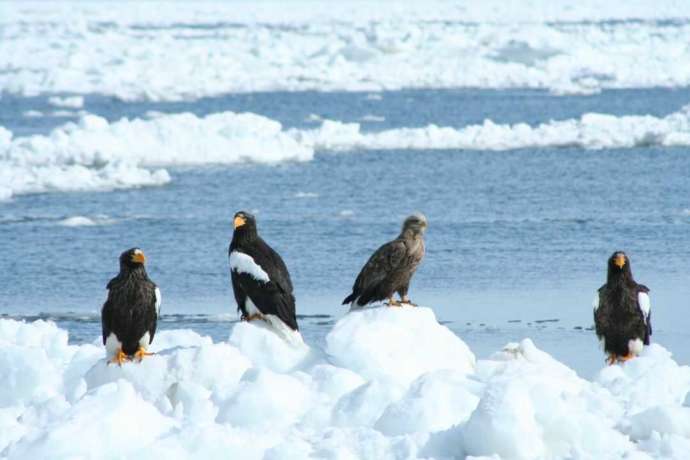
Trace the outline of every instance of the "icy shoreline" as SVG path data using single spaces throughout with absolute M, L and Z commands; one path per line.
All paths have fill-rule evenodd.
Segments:
M 0 373 L 6 378 L 0 389 L 0 456 L 9 458 L 128 457 L 277 459 L 326 458 L 462 458 L 475 455 L 501 459 L 582 458 L 683 458 L 690 445 L 690 367 L 678 365 L 660 345 L 651 345 L 636 361 L 605 368 L 590 382 L 539 349 L 528 339 L 509 345 L 486 360 L 477 360 L 461 339 L 437 322 L 430 308 L 411 309 L 373 309 L 344 316 L 327 335 L 325 349 L 289 346 L 268 330 L 241 322 L 233 326 L 228 341 L 218 343 L 187 330 L 163 331 L 154 340 L 156 355 L 139 364 L 129 363 L 120 368 L 106 365 L 101 344 L 67 345 L 67 332 L 46 321 L 27 323 L 0 319 Z

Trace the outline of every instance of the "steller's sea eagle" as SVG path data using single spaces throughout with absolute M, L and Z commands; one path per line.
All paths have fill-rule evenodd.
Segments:
M 642 351 L 643 345 L 649 345 L 652 332 L 650 299 L 648 294 L 649 290 L 646 286 L 637 283 L 633 278 L 629 259 L 623 251 L 617 251 L 608 259 L 608 268 L 607 281 L 598 291 L 593 303 L 595 328 L 597 336 L 603 343 L 604 351 L 609 354 L 608 363 L 613 364 L 619 361 L 626 361 L 638 355 Z
M 293 331 L 298 331 L 295 309 L 295 299 L 293 293 L 293 287 L 288 270 L 280 255 L 269 246 L 257 233 L 256 220 L 253 215 L 242 211 L 235 214 L 233 223 L 234 231 L 229 250 L 229 257 L 232 285 L 236 302 L 244 320 L 251 321 L 260 318 L 280 330 L 280 322 Z
M 122 253 L 119 258 L 120 270 L 117 276 L 109 281 L 107 285 L 108 293 L 107 299 L 102 308 L 101 316 L 102 322 L 102 337 L 110 361 L 119 365 L 133 357 L 140 361 L 146 356 L 153 354 L 146 352 L 147 348 L 154 338 L 161 301 L 161 296 L 158 287 L 149 278 L 144 266 L 146 259 L 144 253 L 138 248 L 132 248 Z

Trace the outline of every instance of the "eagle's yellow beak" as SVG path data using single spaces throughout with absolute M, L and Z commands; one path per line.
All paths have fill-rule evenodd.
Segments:
M 143 252 L 135 252 L 133 255 L 131 260 L 136 263 L 140 263 L 143 264 L 146 262 L 146 258 Z
M 618 254 L 615 258 L 613 263 L 621 269 L 623 268 L 626 262 L 625 261 L 625 256 L 621 254 Z
M 246 220 L 244 217 L 240 216 L 236 216 L 234 219 L 234 228 L 237 229 L 237 228 L 242 226 L 245 225 L 246 221 Z

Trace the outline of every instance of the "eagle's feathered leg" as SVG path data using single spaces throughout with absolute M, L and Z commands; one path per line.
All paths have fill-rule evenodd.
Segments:
M 418 306 L 418 305 L 412 302 L 407 295 L 403 295 L 405 296 L 402 296 L 402 303 L 405 304 L 415 307 Z
M 387 303 L 387 306 L 392 307 L 399 307 L 401 306 L 401 302 L 397 301 L 392 297 L 394 296 L 390 296 Z
M 137 360 L 139 362 L 141 362 L 145 356 L 151 356 L 155 354 L 156 353 L 148 352 L 147 353 L 146 349 L 140 346 L 134 356 Z
M 263 320 L 265 319 L 263 315 L 259 313 L 254 313 L 256 314 L 248 315 L 243 315 L 241 319 L 248 322 L 259 319 L 259 320 Z
M 612 353 L 610 353 L 609 356 L 606 361 L 608 365 L 612 365 L 617 363 L 618 362 L 618 358 L 616 354 Z
M 110 363 L 115 363 L 119 365 L 117 366 L 121 366 L 125 361 L 129 360 L 129 357 L 123 352 L 121 348 L 120 347 L 113 357 L 109 362 Z

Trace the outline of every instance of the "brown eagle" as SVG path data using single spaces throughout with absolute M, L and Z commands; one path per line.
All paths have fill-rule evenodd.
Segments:
M 388 306 L 399 306 L 403 303 L 413 305 L 408 296 L 409 285 L 412 277 L 424 256 L 425 248 L 423 237 L 427 226 L 427 219 L 421 213 L 415 213 L 405 219 L 401 232 L 397 238 L 385 244 L 376 250 L 361 270 L 353 286 L 352 293 L 343 300 L 343 305 L 351 303 L 351 308 L 362 307 L 370 303 L 388 299 Z M 396 291 L 402 302 L 392 299 Z

